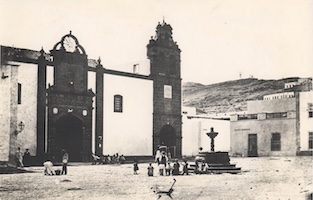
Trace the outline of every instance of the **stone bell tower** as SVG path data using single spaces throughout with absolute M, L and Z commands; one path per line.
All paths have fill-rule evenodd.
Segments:
M 154 88 L 153 97 L 153 148 L 154 154 L 159 145 L 165 145 L 169 147 L 172 157 L 181 157 L 182 153 L 182 127 L 181 104 L 181 82 L 180 53 L 181 51 L 178 46 L 173 40 L 172 35 L 172 27 L 163 21 L 163 24 L 159 23 L 156 28 L 156 35 L 150 39 L 149 43 L 147 46 L 147 55 L 150 60 L 150 75 L 153 80 L 153 90 Z
M 53 56 L 54 78 L 54 85 L 50 86 L 47 91 L 48 121 L 48 153 L 58 159 L 58 157 L 61 153 L 62 149 L 66 149 L 70 156 L 70 161 L 89 161 L 91 157 L 92 143 L 92 103 L 94 95 L 93 91 L 87 89 L 88 77 L 88 69 L 87 56 L 85 50 L 79 43 L 76 37 L 70 33 L 62 37 L 60 42 L 57 43 L 51 51 L 51 55 Z

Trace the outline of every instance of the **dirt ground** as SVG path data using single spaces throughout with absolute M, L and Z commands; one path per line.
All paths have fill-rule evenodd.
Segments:
M 176 181 L 172 195 L 173 199 L 194 199 L 205 200 L 210 199 L 214 200 L 219 199 L 286 199 L 305 199 L 305 196 L 313 190 L 312 181 L 312 157 L 268 157 L 264 158 L 231 158 L 231 163 L 242 168 L 242 173 L 238 174 L 205 174 L 199 175 L 193 174 L 186 176 L 159 176 L 157 173 L 157 165 L 153 163 L 155 176 L 153 177 L 147 177 L 147 163 L 139 163 L 139 171 L 138 175 L 133 175 L 133 167 L 131 164 L 119 165 L 77 165 L 68 167 L 68 175 L 64 176 L 43 176 L 43 167 L 30 167 L 25 169 L 35 171 L 35 173 L 9 174 L 0 175 L 0 199 L 4 200 L 23 199 L 106 199 L 151 200 L 159 198 L 151 188 L 157 187 L 162 190 L 168 190 L 175 177 Z M 171 198 L 163 194 L 160 199 L 169 199 Z

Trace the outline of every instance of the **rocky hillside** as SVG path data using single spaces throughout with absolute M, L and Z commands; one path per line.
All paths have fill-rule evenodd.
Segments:
M 215 113 L 236 112 L 241 111 L 245 111 L 247 107 L 246 101 L 262 99 L 264 95 L 266 95 L 281 92 L 284 90 L 284 83 L 296 81 L 300 78 L 294 77 L 292 78 L 288 78 L 277 80 L 262 80 L 254 78 L 242 79 L 224 82 L 208 85 L 204 85 L 197 83 L 188 82 L 183 84 L 183 105 L 195 107 L 209 114 Z

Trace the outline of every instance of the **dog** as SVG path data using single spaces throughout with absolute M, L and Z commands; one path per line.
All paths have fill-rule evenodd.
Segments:
M 157 186 L 150 188 L 154 190 L 152 191 L 159 196 L 158 197 L 157 199 L 159 199 L 163 196 L 161 195 L 166 195 L 170 197 L 172 200 L 172 196 L 171 196 L 173 191 L 174 191 L 173 187 L 176 181 L 176 179 L 172 179 L 174 180 L 172 185 L 171 185 L 170 189 L 166 191 L 165 190 L 161 190 L 157 187 L 159 186 Z

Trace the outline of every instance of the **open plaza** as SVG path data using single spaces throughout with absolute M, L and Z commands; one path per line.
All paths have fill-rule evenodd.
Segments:
M 56 176 L 45 176 L 43 172 L 43 167 L 27 167 L 26 169 L 33 173 L 4 174 L 0 175 L 0 199 L 107 199 L 129 199 L 139 200 L 143 199 L 147 200 L 160 198 L 152 191 L 158 188 L 162 191 L 168 191 L 175 179 L 176 181 L 172 195 L 173 199 L 248 199 L 277 199 L 285 200 L 306 199 L 307 195 L 312 192 L 312 157 L 271 157 L 245 158 L 233 157 L 230 162 L 242 168 L 241 173 L 235 174 L 224 173 L 220 174 L 204 174 L 200 175 L 192 173 L 182 176 L 159 176 L 157 164 L 153 162 L 154 170 L 154 177 L 147 177 L 147 171 L 148 163 L 139 162 L 139 168 L 138 175 L 133 175 L 133 164 L 90 165 L 92 163 L 69 163 L 68 170 L 68 175 Z M 161 195 L 160 199 L 171 199 L 166 195 Z M 62 166 L 54 166 L 54 169 L 60 169 Z

